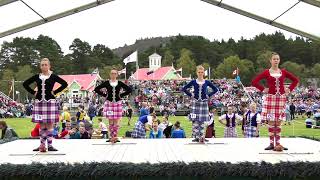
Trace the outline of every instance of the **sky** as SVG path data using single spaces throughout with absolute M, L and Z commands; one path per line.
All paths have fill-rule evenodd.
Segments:
M 199 0 L 115 0 L 109 3 L 51 22 L 6 37 L 0 38 L 0 45 L 5 41 L 10 41 L 17 36 L 30 37 L 35 38 L 41 34 L 49 36 L 56 40 L 60 45 L 64 54 L 69 53 L 69 47 L 75 38 L 80 38 L 81 40 L 89 42 L 92 46 L 99 43 L 107 46 L 112 49 L 125 45 L 133 44 L 138 39 L 163 36 L 162 37 L 178 35 L 199 35 L 211 40 L 219 40 L 232 38 L 238 41 L 241 37 L 248 38 L 252 38 L 257 35 L 263 33 L 270 34 L 280 30 L 288 38 L 297 36 L 296 35 L 220 8 Z M 315 23 L 315 17 L 320 17 L 320 8 L 315 7 L 301 2 L 286 14 L 276 21 L 304 31 L 320 36 L 320 23 Z M 268 18 L 273 19 L 297 2 L 296 0 L 223 0 L 224 3 L 237 7 Z M 38 20 L 41 18 L 25 6 L 22 2 L 18 1 L 8 5 L 0 7 L 0 32 Z M 45 17 L 76 7 L 95 1 L 93 0 L 25 0 L 25 2 Z

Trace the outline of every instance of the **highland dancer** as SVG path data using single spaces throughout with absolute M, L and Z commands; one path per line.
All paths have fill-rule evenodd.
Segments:
M 242 121 L 242 117 L 235 113 L 234 112 L 234 107 L 230 105 L 229 104 L 227 111 L 227 113 L 219 117 L 219 122 L 225 126 L 224 133 L 224 137 L 227 138 L 236 138 L 238 136 L 237 133 L 236 126 L 238 123 L 238 122 Z
M 280 60 L 280 56 L 276 53 L 272 53 L 270 60 L 271 68 L 265 70 L 260 74 L 255 77 L 252 81 L 252 85 L 261 91 L 265 93 L 265 95 L 263 98 L 262 116 L 262 120 L 264 120 L 268 122 L 269 127 L 268 132 L 269 130 L 270 145 L 264 150 L 274 150 L 276 151 L 289 150 L 280 144 L 281 128 L 281 121 L 285 119 L 285 107 L 287 99 L 286 97 L 297 85 L 299 81 L 298 78 L 284 69 L 280 69 L 279 66 Z M 284 85 L 286 78 L 290 79 L 292 82 L 287 89 Z M 267 88 L 266 88 L 258 83 L 264 78 L 267 82 Z
M 210 121 L 209 120 L 209 116 L 208 99 L 217 92 L 218 92 L 218 89 L 208 80 L 204 80 L 204 67 L 202 66 L 197 66 L 197 74 L 198 78 L 195 80 L 190 81 L 184 88 L 183 86 L 183 91 L 190 97 L 191 97 L 192 102 L 191 107 L 191 111 L 189 115 L 189 120 L 192 121 L 192 135 L 195 139 L 191 140 L 194 142 L 199 142 L 204 143 L 204 141 L 209 141 L 204 138 L 204 122 Z M 194 89 L 194 93 L 192 94 L 189 90 L 192 86 Z M 208 92 L 208 91 L 209 86 L 212 90 L 212 92 Z
M 45 58 L 41 60 L 40 65 L 41 73 L 37 74 L 26 80 L 23 84 L 24 88 L 30 93 L 36 97 L 32 114 L 32 122 L 36 123 L 40 123 L 40 130 L 39 134 L 40 138 L 40 146 L 33 151 L 46 152 L 46 147 L 45 143 L 47 140 L 48 151 L 58 151 L 52 146 L 53 134 L 53 123 L 59 123 L 59 111 L 58 107 L 59 105 L 55 98 L 56 94 L 61 92 L 68 86 L 67 82 L 62 79 L 58 76 L 54 74 L 50 70 L 50 63 L 49 59 Z M 57 81 L 61 86 L 57 89 L 53 90 L 54 85 Z M 36 90 L 34 90 L 29 86 L 35 82 L 36 84 Z
M 246 112 L 243 119 L 242 128 L 244 137 L 248 138 L 259 137 L 259 127 L 261 123 L 261 117 L 259 113 L 257 111 L 256 103 L 251 103 L 249 109 L 247 113 Z
M 104 82 L 95 88 L 94 91 L 98 94 L 107 98 L 104 104 L 103 113 L 105 117 L 109 120 L 109 125 L 110 139 L 106 142 L 117 143 L 115 142 L 120 142 L 117 137 L 120 126 L 119 124 L 122 117 L 122 103 L 121 99 L 128 95 L 132 92 L 131 88 L 121 81 L 117 80 L 118 75 L 118 71 L 117 70 L 113 68 L 110 73 L 110 80 Z M 106 92 L 101 91 L 104 87 L 106 90 Z M 125 91 L 121 93 L 121 90 Z

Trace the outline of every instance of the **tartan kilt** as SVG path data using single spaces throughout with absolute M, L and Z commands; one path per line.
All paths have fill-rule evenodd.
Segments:
M 115 102 L 111 102 L 107 100 L 108 101 L 105 101 L 103 110 L 103 114 L 107 119 L 114 120 L 121 119 L 122 117 L 122 103 L 121 101 Z
M 58 110 L 59 105 L 57 101 L 55 99 L 51 99 L 49 100 L 35 100 L 34 107 L 32 113 L 32 122 L 37 123 L 55 123 L 59 122 L 59 108 Z
M 145 126 L 141 121 L 137 121 L 135 124 L 135 127 L 131 135 L 132 138 L 146 138 L 146 133 Z
M 261 119 L 266 122 L 269 121 L 275 121 L 275 119 L 284 120 L 285 120 L 285 107 L 287 99 L 285 94 L 281 95 L 276 95 L 268 94 L 263 97 L 263 103 L 261 115 Z M 279 118 L 276 118 L 277 117 Z
M 257 137 L 258 134 L 256 134 L 257 127 L 253 126 L 244 126 L 244 134 L 245 138 L 250 138 Z
M 224 133 L 224 137 L 227 138 L 236 138 L 237 136 L 237 132 L 236 127 L 225 127 Z
M 209 114 L 208 101 L 206 100 L 192 100 L 191 109 L 191 111 L 188 117 L 190 121 L 202 122 L 209 121 Z

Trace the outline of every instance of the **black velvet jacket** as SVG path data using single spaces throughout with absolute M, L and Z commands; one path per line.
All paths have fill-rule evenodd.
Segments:
M 45 100 L 55 99 L 55 95 L 58 93 L 59 93 L 69 86 L 68 85 L 67 82 L 58 76 L 54 74 L 51 74 L 49 78 L 44 81 L 44 86 Z M 36 92 L 32 88 L 31 90 L 30 85 L 34 82 L 36 82 L 37 88 L 36 100 L 37 99 L 40 100 L 42 99 L 42 91 L 43 93 L 42 85 L 42 81 L 40 78 L 40 74 L 37 74 L 28 79 L 24 81 L 23 85 L 26 90 L 30 93 L 34 95 Z M 56 82 L 60 84 L 61 86 L 57 89 L 54 92 L 53 89 L 54 85 Z M 52 93 L 53 90 L 53 95 Z
M 132 89 L 124 83 L 120 81 L 119 80 L 117 86 L 113 87 L 110 85 L 110 81 L 105 81 L 94 89 L 94 91 L 98 94 L 102 96 L 107 97 L 107 100 L 112 102 L 119 101 L 125 96 L 129 95 L 132 91 Z M 106 93 L 103 92 L 100 90 L 104 88 L 106 88 Z M 121 88 L 122 89 L 125 91 L 122 93 L 120 93 Z

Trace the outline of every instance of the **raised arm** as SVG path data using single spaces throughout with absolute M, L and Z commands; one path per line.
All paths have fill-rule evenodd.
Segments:
M 299 79 L 295 76 L 289 72 L 285 70 L 285 77 L 291 80 L 292 81 L 289 87 L 290 91 L 293 91 L 296 86 L 298 85 L 299 81 Z
M 35 82 L 38 76 L 39 75 L 35 75 L 31 77 L 23 82 L 23 86 L 30 94 L 34 95 L 36 91 L 35 91 L 31 88 L 30 87 L 31 84 Z
M 189 92 L 189 87 L 190 89 L 193 85 L 193 81 L 190 81 L 187 85 L 183 87 L 182 91 L 188 95 L 190 97 L 192 97 L 192 95 L 190 91 Z
M 132 90 L 129 86 L 122 82 L 121 83 L 121 87 L 126 91 L 124 92 L 119 95 L 121 99 L 122 98 L 125 96 L 129 95 L 132 91 Z
M 95 87 L 94 92 L 95 92 L 101 96 L 102 96 L 106 97 L 107 95 L 108 94 L 103 94 L 105 93 L 101 92 L 101 89 L 107 87 L 107 81 L 104 82 L 99 85 L 100 86 Z
M 58 76 L 59 75 L 54 75 L 54 80 L 60 84 L 61 86 L 57 89 L 53 91 L 54 95 L 55 95 L 61 92 L 68 87 L 68 85 L 66 81 Z
M 266 88 L 260 84 L 260 81 L 265 78 L 266 78 L 266 71 L 265 71 L 261 73 L 256 76 L 252 81 L 252 86 L 255 87 L 261 91 L 262 91 Z
M 213 91 L 207 95 L 210 97 L 216 93 L 218 92 L 218 88 L 216 86 L 215 87 L 211 81 L 208 81 L 208 85 Z

